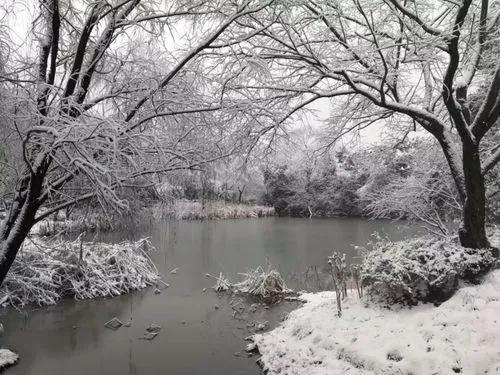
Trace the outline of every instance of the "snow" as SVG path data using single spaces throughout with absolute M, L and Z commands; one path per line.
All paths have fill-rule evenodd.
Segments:
M 87 299 L 116 296 L 161 283 L 160 276 L 148 253 L 153 248 L 146 238 L 135 242 L 124 242 L 117 244 L 110 244 L 94 242 L 81 242 L 80 237 L 73 241 L 67 241 L 61 238 L 50 240 L 32 237 L 23 244 L 5 280 L 0 289 L 0 306 L 8 306 L 23 307 L 29 304 L 35 304 L 40 306 L 56 304 L 62 297 L 71 296 L 80 300 Z
M 19 357 L 18 354 L 15 353 L 7 349 L 0 349 L 0 370 L 10 366 L 14 364 L 18 361 Z
M 437 307 L 430 304 L 422 304 L 412 308 L 397 306 L 390 309 L 358 299 L 353 290 L 343 304 L 343 314 L 340 319 L 336 313 L 335 292 L 328 292 L 301 295 L 306 304 L 291 313 L 286 321 L 270 332 L 255 335 L 253 339 L 262 356 L 260 360 L 264 368 L 270 374 L 344 375 L 395 374 L 429 375 L 434 374 L 500 374 L 500 270 L 494 270 L 487 275 L 481 284 L 464 286 L 449 300 Z
M 417 301 L 432 302 L 440 302 L 450 297 L 458 289 L 460 279 L 470 280 L 476 278 L 491 268 L 495 261 L 490 249 L 470 249 L 460 246 L 455 238 L 443 238 L 439 239 L 429 236 L 393 242 L 379 237 L 371 250 L 359 248 L 363 255 L 363 259 L 360 272 L 363 285 L 368 285 L 367 291 L 371 296 L 376 294 L 391 302 L 406 302 L 412 304 Z

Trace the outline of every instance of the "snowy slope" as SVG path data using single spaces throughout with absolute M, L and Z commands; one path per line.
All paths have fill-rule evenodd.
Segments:
M 307 304 L 290 314 L 289 318 L 273 331 L 255 336 L 254 340 L 262 356 L 261 361 L 270 374 L 306 375 L 313 374 L 337 375 L 400 374 L 424 375 L 439 374 L 500 374 L 500 269 L 489 274 L 481 285 L 463 287 L 449 300 L 438 307 L 428 304 L 409 309 L 400 307 L 391 310 L 364 303 L 352 294 L 344 303 L 342 318 L 336 315 L 335 293 L 329 292 L 302 295 Z

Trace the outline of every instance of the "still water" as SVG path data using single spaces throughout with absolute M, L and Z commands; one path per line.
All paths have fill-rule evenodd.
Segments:
M 217 375 L 260 374 L 255 357 L 247 357 L 243 350 L 246 344 L 244 338 L 252 333 L 252 322 L 269 321 L 271 326 L 276 325 L 285 313 L 296 307 L 295 303 L 283 303 L 266 308 L 260 304 L 254 313 L 248 309 L 249 301 L 241 301 L 244 311 L 237 316 L 233 307 L 240 299 L 224 295 L 217 295 L 211 288 L 215 280 L 205 277 L 206 272 L 217 276 L 221 271 L 234 281 L 238 280 L 238 273 L 269 262 L 282 273 L 290 286 L 301 288 L 297 276 L 313 265 L 324 270 L 326 257 L 334 250 L 345 252 L 352 261 L 356 261 L 357 253 L 352 245 L 365 246 L 375 231 L 396 241 L 416 234 L 420 230 L 392 222 L 357 219 L 313 219 L 263 218 L 217 221 L 190 222 L 184 221 L 146 222 L 135 228 L 102 235 L 99 240 L 113 242 L 149 237 L 156 250 L 151 255 L 165 281 L 171 286 L 156 295 L 151 288 L 116 298 L 87 301 L 65 300 L 56 306 L 29 309 L 21 313 L 13 309 L 0 310 L 0 319 L 6 328 L 1 345 L 17 352 L 22 356 L 18 365 L 6 371 L 12 375 L 88 375 L 93 374 L 126 375 L 195 374 Z M 160 325 L 163 329 L 153 341 L 139 339 L 151 323 Z M 131 326 L 112 331 L 102 325 L 115 316 L 124 322 L 131 322 Z M 169 273 L 177 267 L 177 274 Z

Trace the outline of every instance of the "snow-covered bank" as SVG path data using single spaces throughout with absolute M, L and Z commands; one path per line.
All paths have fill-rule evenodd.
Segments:
M 422 304 L 413 308 L 395 307 L 389 310 L 360 300 L 352 293 L 343 303 L 343 313 L 340 319 L 336 313 L 335 292 L 328 292 L 302 295 L 307 304 L 288 315 L 288 319 L 275 329 L 267 333 L 254 336 L 254 341 L 260 351 L 262 364 L 269 374 L 306 375 L 327 375 L 410 374 L 414 375 L 447 374 L 500 374 L 500 270 L 494 270 L 487 275 L 482 284 L 475 286 L 464 286 L 449 300 L 437 307 L 431 304 Z
M 207 202 L 204 207 L 199 201 L 178 200 L 172 203 L 159 203 L 153 206 L 152 210 L 154 218 L 161 219 L 170 218 L 180 220 L 206 220 L 252 218 L 274 216 L 276 215 L 274 208 L 266 206 L 229 203 L 218 201 Z
M 94 212 L 90 214 L 80 215 L 73 215 L 74 217 L 70 219 L 65 217 L 61 218 L 46 219 L 39 222 L 34 225 L 30 232 L 32 235 L 47 236 L 51 236 L 60 233 L 76 233 L 102 231 L 109 231 L 119 224 L 119 218 L 111 216 L 105 215 L 99 212 Z
M 107 231 L 122 228 L 133 222 L 137 223 L 153 218 L 157 220 L 167 219 L 182 220 L 209 220 L 252 218 L 277 216 L 273 207 L 258 205 L 227 203 L 220 201 L 208 201 L 204 207 L 200 201 L 177 200 L 171 203 L 158 202 L 141 207 L 134 211 L 133 219 L 116 214 L 103 213 L 99 208 L 89 211 L 74 211 L 69 218 L 63 212 L 45 219 L 35 224 L 30 233 L 33 235 L 50 236 L 62 233 L 73 233 Z

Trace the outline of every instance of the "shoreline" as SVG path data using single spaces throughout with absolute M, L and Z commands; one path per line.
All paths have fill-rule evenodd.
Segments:
M 201 202 L 193 201 L 180 200 L 172 203 L 157 202 L 139 209 L 136 216 L 131 220 L 138 221 L 147 217 L 157 220 L 164 220 L 169 219 L 183 221 L 210 220 L 221 220 L 255 218 L 273 217 L 277 216 L 273 207 L 257 205 L 238 204 L 219 202 L 207 202 L 203 209 Z M 30 233 L 33 235 L 48 237 L 62 233 L 94 232 L 101 231 L 109 232 L 120 228 L 124 221 L 125 215 L 106 215 L 99 209 L 95 209 L 88 212 L 83 212 L 83 210 L 72 213 L 70 219 L 63 215 L 56 216 L 56 219 L 46 219 L 34 225 Z
M 354 375 L 389 374 L 411 373 L 416 374 L 445 373 L 495 373 L 499 370 L 500 356 L 500 336 L 491 333 L 500 330 L 498 318 L 500 311 L 500 270 L 493 270 L 477 285 L 464 284 L 450 299 L 437 307 L 432 304 L 421 304 L 412 308 L 395 305 L 389 308 L 364 300 L 360 300 L 352 294 L 345 300 L 342 317 L 337 317 L 334 292 L 309 293 L 302 295 L 305 304 L 293 311 L 285 321 L 267 333 L 254 335 L 248 350 L 258 350 L 261 356 L 259 362 L 268 374 L 347 374 Z

